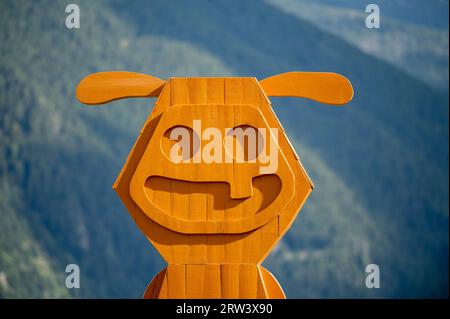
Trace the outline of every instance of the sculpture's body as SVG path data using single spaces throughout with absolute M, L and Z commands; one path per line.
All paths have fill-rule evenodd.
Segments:
M 329 73 L 287 73 L 258 82 L 255 78 L 171 78 L 167 82 L 148 76 L 124 72 L 92 74 L 80 83 L 77 94 L 82 103 L 97 104 L 120 98 L 135 96 L 160 96 L 114 186 L 138 226 L 168 263 L 167 267 L 154 277 L 145 293 L 145 298 L 285 298 L 284 294 L 276 279 L 260 265 L 274 245 L 288 229 L 311 191 L 313 186 L 275 115 L 267 96 L 293 96 L 306 97 L 330 104 L 344 104 L 350 100 L 353 93 L 350 83 L 341 76 Z M 189 159 L 175 164 L 171 159 L 171 148 L 175 142 L 170 134 L 177 127 L 190 127 L 192 140 L 197 140 L 198 150 L 191 150 L 188 157 L 195 157 L 206 143 L 192 127 L 193 121 L 201 121 L 203 127 L 213 127 L 226 132 L 228 128 L 258 128 L 277 130 L 276 138 L 270 142 L 277 144 L 276 169 L 272 172 L 261 174 L 261 162 L 249 160 L 247 150 L 244 163 L 232 155 L 230 161 L 208 163 Z M 258 144 L 263 140 L 258 135 Z

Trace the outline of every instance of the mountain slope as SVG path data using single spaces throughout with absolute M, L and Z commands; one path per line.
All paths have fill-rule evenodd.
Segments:
M 365 25 L 366 16 L 364 4 L 360 3 L 354 8 L 347 8 L 345 2 L 331 2 L 327 5 L 307 0 L 268 0 L 267 2 L 289 14 L 297 16 L 314 24 L 320 28 L 345 40 L 370 55 L 377 57 L 394 64 L 418 79 L 442 90 L 448 90 L 449 80 L 448 54 L 449 40 L 448 28 L 438 29 L 406 22 L 388 16 L 388 4 L 380 3 L 382 26 L 378 29 L 368 29 Z M 440 13 L 436 7 L 435 14 Z
M 444 0 L 430 0 L 426 1 L 420 0 L 379 0 L 375 3 L 382 9 L 382 14 L 390 18 L 393 18 L 406 23 L 410 23 L 436 29 L 448 29 L 449 23 L 449 2 Z M 358 0 L 347 0 L 343 1 L 329 0 L 314 0 L 314 2 L 338 7 L 364 10 L 367 4 Z
M 139 1 L 127 2 L 79 1 L 82 14 L 81 30 L 67 30 L 62 23 L 65 2 L 43 1 L 11 1 L 0 9 L 0 143 L 0 180 L 6 187 L 1 188 L 2 217 L 9 221 L 24 220 L 18 227 L 37 243 L 54 276 L 43 291 L 32 290 L 29 271 L 13 276 L 14 265 L 33 254 L 25 251 L 14 254 L 12 248 L 2 249 L 0 270 L 7 278 L 20 277 L 2 296 L 56 296 L 65 294 L 87 297 L 139 297 L 152 276 L 163 267 L 162 260 L 139 232 L 111 187 L 151 107 L 152 100 L 117 101 L 107 106 L 85 108 L 75 101 L 74 89 L 79 79 L 91 72 L 109 70 L 129 70 L 152 74 L 162 78 L 170 76 L 268 75 L 291 70 L 338 71 L 350 77 L 357 95 L 351 105 L 338 109 L 299 100 L 273 99 L 275 110 L 290 135 L 299 142 L 297 149 L 307 170 L 317 186 L 298 219 L 277 250 L 266 262 L 286 289 L 288 297 L 408 297 L 445 296 L 448 292 L 448 98 L 380 60 L 373 58 L 302 20 L 285 14 L 262 2 L 247 1 L 231 6 L 228 1 L 152 2 Z M 60 291 L 67 263 L 78 263 L 81 269 L 82 287 L 79 291 Z M 380 264 L 383 289 L 369 291 L 364 287 L 365 265 L 372 262 Z M 2 243 L 14 240 L 15 232 L 8 232 Z M 11 204 L 6 198 L 18 198 Z M 11 229 L 4 220 L 1 226 Z
M 23 205 L 15 187 L 8 183 L 3 179 L 0 188 L 1 199 L 0 204 L 0 209 L 2 216 L 2 221 L 0 224 L 0 296 L 4 297 L 25 298 L 32 296 L 38 296 L 50 298 L 62 298 L 70 296 L 63 286 L 64 280 L 62 272 L 56 272 L 51 259 L 40 246 L 40 240 L 32 236 L 31 228 L 25 219 L 14 211 L 15 207 Z M 6 199 L 6 195 L 14 197 Z

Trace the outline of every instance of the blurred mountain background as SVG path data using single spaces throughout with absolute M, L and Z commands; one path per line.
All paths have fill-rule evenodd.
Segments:
M 280 282 L 289 298 L 401 298 L 448 297 L 449 215 L 448 1 L 389 0 L 377 1 L 381 11 L 381 29 L 365 29 L 365 1 L 298 0 L 210 1 L 117 0 L 101 1 L 0 0 L 0 297 L 54 298 L 58 297 L 139 298 L 152 277 L 164 267 L 164 262 L 139 231 L 111 187 L 154 103 L 153 99 L 124 100 L 97 107 L 84 107 L 75 99 L 75 87 L 80 79 L 91 72 L 120 70 L 148 73 L 164 79 L 173 76 L 255 76 L 259 79 L 287 71 L 329 71 L 341 73 L 350 79 L 355 89 L 355 98 L 348 106 L 337 108 L 299 99 L 272 98 L 275 111 L 286 129 L 316 187 L 291 229 L 264 263 Z M 79 264 L 81 271 L 81 289 L 65 289 L 65 266 L 70 263 Z M 81 29 L 66 29 L 65 6 L 73 2 L 81 7 Z M 365 267 L 371 263 L 379 264 L 382 287 L 367 290 Z

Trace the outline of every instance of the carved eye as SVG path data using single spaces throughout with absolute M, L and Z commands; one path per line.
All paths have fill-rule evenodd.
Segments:
M 168 129 L 163 135 L 161 142 L 161 149 L 164 155 L 170 160 L 176 163 L 189 160 L 199 150 L 201 141 L 197 135 L 192 128 L 185 126 L 175 126 Z
M 224 140 L 224 146 L 225 150 L 228 155 L 233 157 L 237 162 L 255 162 L 257 158 L 264 148 L 265 138 L 258 129 L 252 126 L 248 125 L 241 125 L 235 127 L 228 132 Z

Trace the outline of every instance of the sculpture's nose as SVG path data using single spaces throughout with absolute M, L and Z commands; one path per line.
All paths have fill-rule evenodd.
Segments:
M 230 184 L 230 198 L 233 199 L 242 199 L 250 197 L 253 195 L 253 191 L 252 180 L 251 178 L 245 178 L 242 176 L 236 176 L 236 177 Z

